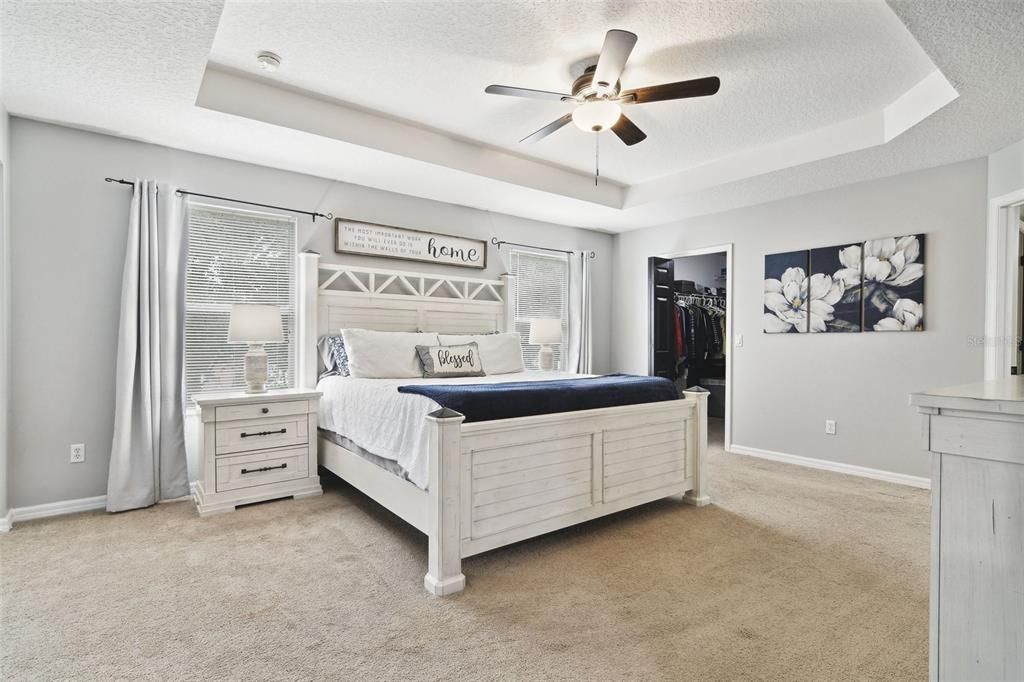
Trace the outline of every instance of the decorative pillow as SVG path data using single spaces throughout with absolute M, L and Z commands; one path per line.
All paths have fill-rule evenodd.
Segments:
M 327 376 L 341 376 L 346 377 L 350 376 L 347 353 L 345 347 L 343 337 L 339 335 L 325 335 L 319 338 L 317 345 L 324 370 L 319 377 L 321 379 Z
M 434 345 L 438 343 L 437 335 L 433 333 L 391 332 L 356 329 L 341 329 L 347 355 L 350 375 L 357 378 L 407 378 L 422 377 L 422 370 L 416 350 L 416 345 Z
M 440 344 L 451 346 L 477 342 L 479 349 L 479 353 L 483 360 L 483 368 L 487 375 L 514 373 L 525 371 L 520 336 L 515 333 L 500 333 L 496 334 L 458 335 L 439 334 Z
M 469 377 L 485 375 L 481 361 L 478 345 L 474 342 L 463 345 L 453 346 L 445 346 L 439 345 L 431 346 L 419 345 L 415 347 L 423 369 L 422 377 L 427 378 Z

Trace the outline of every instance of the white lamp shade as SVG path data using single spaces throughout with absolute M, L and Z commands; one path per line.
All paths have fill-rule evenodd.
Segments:
M 552 318 L 544 318 L 531 320 L 529 342 L 531 344 L 559 344 L 562 340 L 562 335 L 561 320 Z
M 253 343 L 258 344 L 283 341 L 283 331 L 280 311 L 278 307 L 273 305 L 235 304 L 232 308 L 229 327 L 228 338 L 228 343 Z

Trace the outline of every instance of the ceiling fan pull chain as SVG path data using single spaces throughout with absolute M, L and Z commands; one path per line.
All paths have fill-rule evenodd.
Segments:
M 600 133 L 594 135 L 595 139 L 595 187 L 599 186 L 598 185 L 599 173 L 599 147 Z

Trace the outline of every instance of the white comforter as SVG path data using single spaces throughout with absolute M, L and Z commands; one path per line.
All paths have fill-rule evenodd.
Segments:
M 429 479 L 427 431 L 425 417 L 440 406 L 434 401 L 422 395 L 399 393 L 396 387 L 415 384 L 471 384 L 553 380 L 584 376 L 560 372 L 525 372 L 518 373 L 451 379 L 373 379 L 331 376 L 321 380 L 316 388 L 323 393 L 319 413 L 319 427 L 347 438 L 360 447 L 380 457 L 396 461 L 407 473 L 410 480 L 420 488 L 426 488 Z

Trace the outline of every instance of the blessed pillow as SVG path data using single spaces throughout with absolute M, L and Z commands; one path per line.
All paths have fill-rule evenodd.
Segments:
M 432 346 L 418 345 L 416 349 L 423 369 L 423 378 L 441 378 L 485 376 L 481 361 L 479 349 L 477 343 L 469 343 L 464 345 L 452 346 L 436 345 Z
M 337 335 L 325 335 L 319 338 L 317 345 L 323 369 L 318 378 L 321 379 L 327 376 L 340 376 L 347 377 L 351 375 L 348 364 L 348 359 L 342 335 Z
M 440 334 L 438 337 L 442 345 L 450 346 L 477 343 L 483 363 L 483 368 L 487 375 L 514 373 L 525 371 L 520 336 L 515 333 L 500 333 L 496 334 L 456 335 Z
M 348 358 L 348 364 L 351 376 L 358 378 L 405 378 L 422 377 L 422 370 L 416 349 L 416 345 L 433 345 L 438 343 L 436 333 L 391 332 L 356 329 L 341 329 Z

